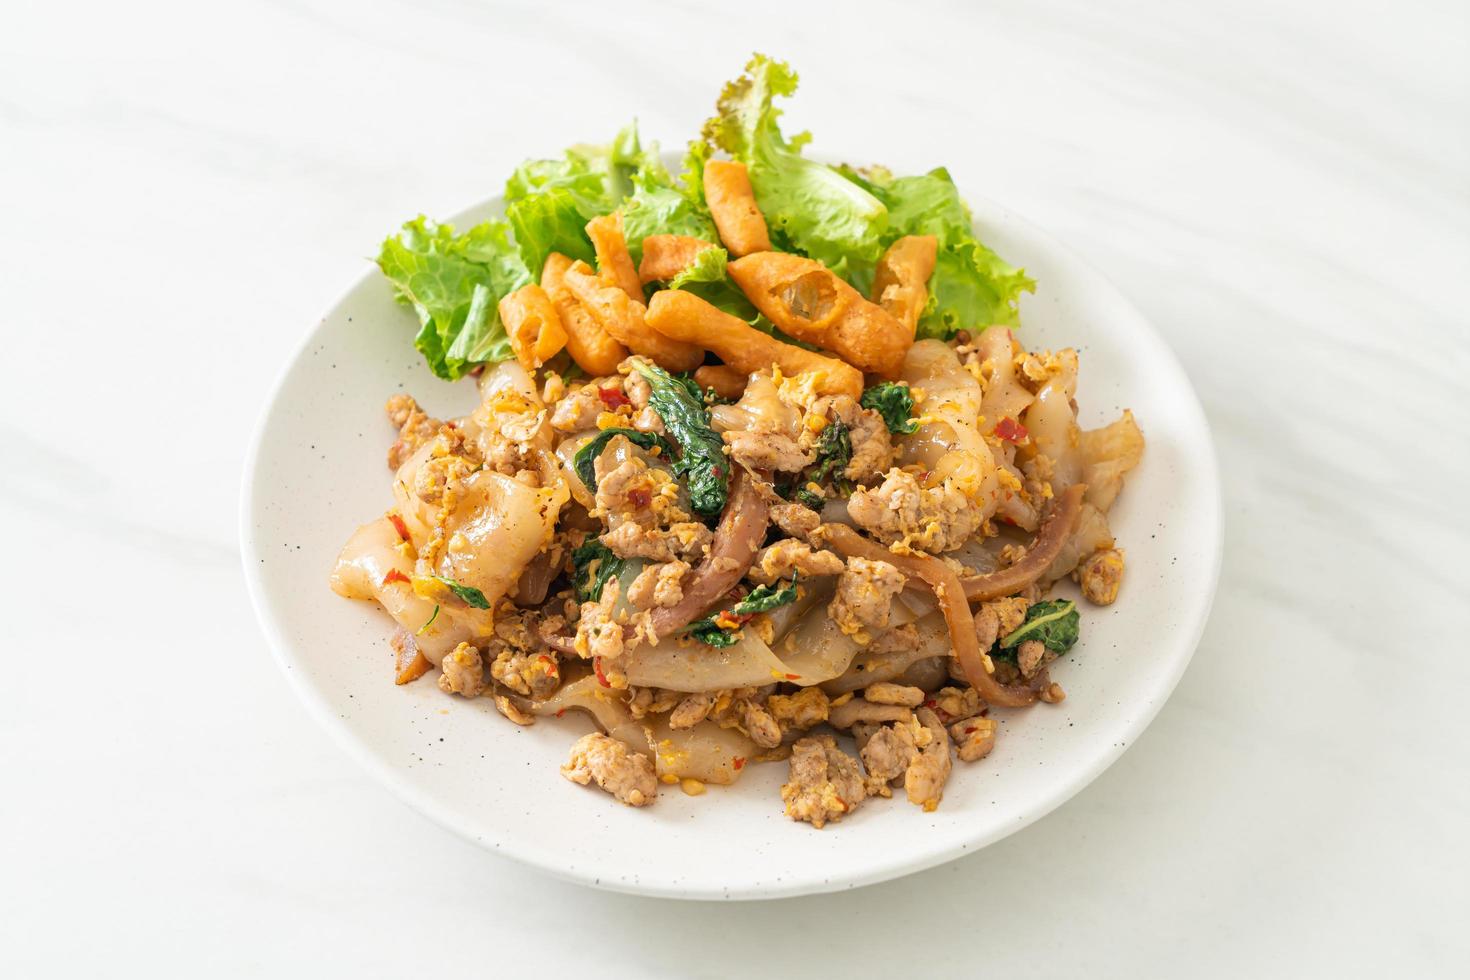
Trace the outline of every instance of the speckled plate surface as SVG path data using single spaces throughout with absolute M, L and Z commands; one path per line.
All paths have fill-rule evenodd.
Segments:
M 928 814 L 900 799 L 870 801 L 849 818 L 820 832 L 785 818 L 778 790 L 786 764 L 753 765 L 739 784 L 691 798 L 666 787 L 654 807 L 632 810 L 558 775 L 569 745 L 592 724 L 580 716 L 520 729 L 498 715 L 488 700 L 467 701 L 442 694 L 430 678 L 398 688 L 391 681 L 390 620 L 372 604 L 340 599 L 326 585 L 332 562 L 354 527 L 383 513 L 392 503 L 384 452 L 394 437 L 381 409 L 388 394 L 407 390 L 440 418 L 463 414 L 476 403 L 471 383 L 451 385 L 434 378 L 410 343 L 417 321 L 371 268 L 310 332 L 270 398 L 247 463 L 242 501 L 241 534 L 246 577 L 256 610 L 281 666 L 304 703 L 349 753 L 408 803 L 445 827 L 500 854 L 578 882 L 627 892 L 703 899 L 775 897 L 855 887 L 930 867 L 1012 834 L 1064 802 L 1109 766 L 1152 720 L 1188 664 L 1209 613 L 1221 555 L 1221 511 L 1216 462 L 1202 409 L 1178 362 L 1156 332 L 1115 288 L 1044 234 L 996 205 L 969 196 L 982 239 L 1035 276 L 1039 290 L 1023 301 L 1023 341 L 1030 347 L 1077 346 L 1082 356 L 1078 399 L 1084 428 L 1107 423 L 1129 406 L 1146 434 L 1148 450 L 1111 514 L 1112 528 L 1128 555 L 1128 576 L 1118 603 L 1105 609 L 1084 608 L 1082 641 L 1052 672 L 1070 695 L 1062 705 L 999 712 L 1001 731 L 993 755 L 977 765 L 957 763 L 940 809 Z M 492 200 L 456 216 L 460 228 L 499 212 Z

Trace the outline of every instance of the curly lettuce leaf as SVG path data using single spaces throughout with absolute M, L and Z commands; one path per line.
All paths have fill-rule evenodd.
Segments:
M 747 64 L 744 75 L 726 86 L 717 103 L 717 115 L 704 124 L 705 140 L 746 164 L 757 201 L 770 227 L 774 244 L 818 259 L 840 274 L 846 274 L 850 265 L 872 264 L 880 257 L 889 223 L 887 209 L 879 199 L 832 167 L 801 157 L 800 149 L 810 138 L 804 133 L 787 141 L 776 123 L 781 111 L 773 106 L 775 96 L 789 96 L 796 91 L 798 77 L 786 64 L 758 54 Z
M 547 256 L 553 251 L 590 263 L 594 261 L 594 249 L 584 230 L 588 220 L 615 210 L 629 194 L 634 193 L 644 173 L 668 174 L 658 158 L 656 148 L 643 149 L 634 123 L 619 132 L 611 144 L 603 146 L 580 145 L 569 148 L 560 159 L 526 161 L 514 171 L 505 186 L 506 216 L 525 266 L 538 276 Z
M 504 222 L 486 222 L 456 236 L 452 225 L 432 223 L 421 215 L 403 226 L 399 234 L 384 240 L 376 263 L 393 286 L 396 300 L 413 307 L 421 322 L 414 344 L 437 376 L 454 381 L 475 364 L 509 359 L 513 354 L 497 311 L 497 298 L 531 280 Z
M 687 173 L 682 184 L 678 184 L 659 159 L 655 144 L 642 158 L 641 167 L 631 176 L 632 190 L 622 205 L 624 237 L 635 264 L 641 260 L 643 238 L 656 234 L 684 235 L 715 243 L 719 242 L 717 232 L 703 200 L 702 187 L 690 184 Z
M 727 274 L 728 254 L 724 248 L 715 247 L 702 250 L 689 265 L 668 282 L 669 288 L 678 289 L 692 283 L 710 283 L 725 282 Z
M 935 269 L 928 284 L 928 299 L 917 330 L 918 337 L 948 338 L 961 328 L 976 329 L 995 324 L 1014 325 L 1018 322 L 1020 293 L 1034 290 L 1035 282 L 1022 270 L 1008 264 L 975 237 L 971 215 L 946 169 L 940 167 L 922 175 L 895 178 L 881 167 L 860 172 L 844 167 L 843 173 L 882 201 L 888 210 L 890 224 L 884 245 L 903 235 L 934 235 L 940 244 Z

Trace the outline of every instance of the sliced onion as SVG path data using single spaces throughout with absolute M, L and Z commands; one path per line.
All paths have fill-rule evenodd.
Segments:
M 1067 541 L 1077 520 L 1086 488 L 1085 484 L 1074 484 L 1063 491 L 1041 526 L 1034 540 L 1021 560 L 1014 565 L 988 574 L 967 577 L 960 581 L 966 598 L 972 601 L 983 601 L 1015 594 L 1039 579 L 1053 563 Z
M 735 469 L 729 500 L 716 531 L 707 557 L 692 571 L 683 584 L 683 598 L 675 606 L 655 609 L 649 619 L 655 636 L 668 636 L 702 615 L 719 601 L 744 577 L 764 539 L 769 519 L 768 506 L 759 493 L 757 481 L 740 468 Z

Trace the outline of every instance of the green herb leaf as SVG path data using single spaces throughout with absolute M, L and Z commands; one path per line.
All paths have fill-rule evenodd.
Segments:
M 641 448 L 649 450 L 659 446 L 665 459 L 673 461 L 674 453 L 672 444 L 661 435 L 620 427 L 602 430 L 574 453 L 573 469 L 590 493 L 595 494 L 597 489 L 595 462 L 605 446 L 616 436 L 624 436 Z
M 883 382 L 865 390 L 860 401 L 862 407 L 878 412 L 882 417 L 889 431 L 896 434 L 910 434 L 916 431 L 917 425 L 913 420 L 913 397 L 908 385 L 899 383 Z
M 692 185 L 686 172 L 681 188 L 658 159 L 656 147 L 644 154 L 642 165 L 632 177 L 632 192 L 622 206 L 624 236 L 635 266 L 641 259 L 643 238 L 655 234 L 686 235 L 719 244 L 718 234 L 704 202 L 701 182 L 702 168 Z
M 455 595 L 471 607 L 479 609 L 490 609 L 490 603 L 482 591 L 475 587 L 464 585 L 450 578 L 438 576 L 431 577 L 445 586 Z
M 618 557 L 595 536 L 589 536 L 572 552 L 573 576 L 573 587 L 580 602 L 600 601 L 605 584 L 622 573 L 627 561 Z
M 723 615 L 747 618 L 792 603 L 797 599 L 797 577 L 794 573 L 790 585 L 780 589 L 772 585 L 758 585 L 731 608 L 695 621 L 685 628 L 685 633 L 695 639 L 710 646 L 725 647 L 732 645 L 738 638 L 740 629 L 723 630 L 716 622 Z
M 735 644 L 740 638 L 739 631 L 726 631 L 715 625 L 711 616 L 691 624 L 685 631 L 686 635 L 706 645 L 719 648 L 729 647 Z
M 716 516 L 723 510 L 728 498 L 729 480 L 729 463 L 723 452 L 723 439 L 710 427 L 710 416 L 698 386 L 690 379 L 678 379 L 645 359 L 634 360 L 634 368 L 649 381 L 651 390 L 649 402 L 669 433 L 679 444 L 680 456 L 673 468 L 674 474 L 686 477 L 691 504 L 696 513 L 706 517 Z
M 415 635 L 422 635 L 436 620 L 440 611 L 440 606 L 436 604 L 430 617 L 419 629 L 415 631 Z
M 1011 650 L 1026 640 L 1038 640 L 1049 649 L 1059 653 L 1065 653 L 1077 642 L 1079 635 L 1080 616 L 1072 600 L 1051 600 L 1034 604 L 1028 609 L 1025 621 L 1018 627 L 1000 640 L 1000 649 Z
M 793 574 L 792 582 L 784 588 L 778 588 L 774 585 L 758 585 L 732 608 L 736 615 L 746 615 L 766 612 L 797 600 L 797 575 Z
M 830 478 L 838 492 L 845 495 L 851 492 L 851 487 L 843 474 L 852 457 L 851 435 L 849 427 L 840 420 L 833 420 L 822 432 L 815 447 L 817 461 L 802 475 L 801 486 L 805 488 L 808 483 L 822 483 Z M 809 496 L 816 496 L 804 489 L 797 494 L 805 493 Z

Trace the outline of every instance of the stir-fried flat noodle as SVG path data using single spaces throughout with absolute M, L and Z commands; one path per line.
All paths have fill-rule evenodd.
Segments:
M 650 727 L 633 718 L 625 703 L 612 692 L 600 686 L 594 676 L 589 675 L 563 685 L 551 698 L 538 702 L 517 698 L 519 707 L 538 717 L 558 717 L 569 709 L 589 714 L 603 732 L 625 744 L 634 751 L 648 755 L 654 762 L 657 775 L 679 779 L 690 778 L 719 785 L 732 784 L 738 779 L 747 761 L 760 753 L 761 749 L 736 729 L 723 729 L 707 720 L 687 730 L 673 730 L 662 718 Z
M 936 609 L 915 621 L 916 639 L 914 645 L 877 653 L 859 652 L 845 672 L 821 685 L 824 691 L 833 697 L 846 693 L 858 691 L 876 683 L 895 681 L 917 664 L 938 658 L 947 659 L 952 648 L 944 615 Z
M 1020 295 L 1034 285 L 970 234 L 966 209 L 942 168 L 914 177 L 822 165 L 780 134 L 774 101 L 796 85 L 789 67 L 759 56 L 726 91 L 677 178 L 627 129 L 611 144 L 527 164 L 507 182 L 505 219 L 459 231 L 418 218 L 385 245 L 378 264 L 421 321 L 414 343 L 439 378 L 479 374 L 480 405 L 464 417 L 437 420 L 401 390 L 387 400 L 392 508 L 351 535 L 331 575 L 339 595 L 376 602 L 393 618 L 391 680 L 406 685 L 427 675 L 446 694 L 484 700 L 518 725 L 579 710 L 599 726 L 572 744 L 562 774 L 631 806 L 648 806 L 668 782 L 697 797 L 708 783 L 733 783 L 748 761 L 790 760 L 781 797 L 789 816 L 817 827 L 842 819 L 868 798 L 902 796 L 929 811 L 940 803 L 953 756 L 974 764 L 989 755 L 998 731 L 986 711 L 1066 698 L 1048 672 L 1080 641 L 1082 613 L 1055 584 L 1070 576 L 1085 603 L 1110 605 L 1124 583 L 1125 552 L 1109 527 L 1109 512 L 1145 443 L 1131 412 L 1090 432 L 1079 425 L 1077 350 L 1027 349 L 1015 335 Z

